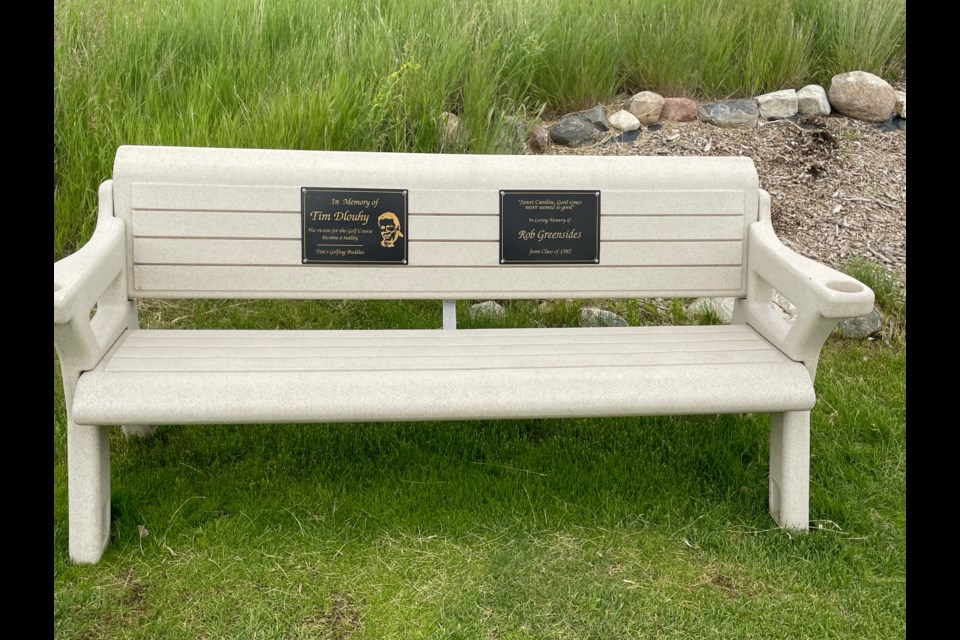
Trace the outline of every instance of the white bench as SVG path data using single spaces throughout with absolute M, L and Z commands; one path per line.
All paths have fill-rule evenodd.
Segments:
M 809 525 L 809 413 L 815 402 L 813 383 L 820 348 L 839 318 L 862 316 L 872 309 L 873 293 L 858 281 L 788 250 L 777 239 L 770 223 L 769 196 L 760 189 L 754 164 L 748 158 L 493 156 L 123 147 L 118 150 L 113 178 L 100 185 L 97 229 L 87 245 L 54 265 L 54 337 L 62 368 L 68 426 L 69 549 L 74 562 L 97 562 L 108 543 L 110 527 L 109 425 L 148 434 L 153 425 L 620 416 L 760 412 L 771 413 L 769 509 L 780 526 L 801 531 Z M 136 298 L 443 299 L 445 327 L 456 324 L 451 301 L 459 299 L 681 297 L 736 297 L 734 323 L 728 326 L 346 331 L 222 331 L 138 330 Z M 304 264 L 305 254 L 326 251 L 315 228 L 306 248 L 302 236 L 312 209 L 303 188 L 337 189 L 336 197 L 360 188 L 404 196 L 408 217 L 400 216 L 404 264 Z M 586 193 L 575 213 L 585 226 L 600 220 L 598 261 L 584 264 L 501 264 L 501 201 L 515 190 L 541 190 L 556 213 L 564 191 Z M 775 313 L 769 305 L 775 289 L 798 308 L 792 321 Z M 516 221 L 518 201 L 515 195 L 502 217 Z M 359 228 L 335 230 L 339 247 Z M 589 239 L 575 241 L 576 251 L 593 251 Z M 539 197 L 519 195 L 534 211 Z

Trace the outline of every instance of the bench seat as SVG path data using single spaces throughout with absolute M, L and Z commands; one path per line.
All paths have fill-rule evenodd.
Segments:
M 78 424 L 126 424 L 244 423 L 431 420 L 651 415 L 809 410 L 814 404 L 813 384 L 804 365 L 789 359 L 747 325 L 719 326 L 467 330 L 247 331 L 134 330 L 126 332 L 114 350 L 93 370 L 80 376 L 74 400 L 74 417 Z M 231 397 L 229 404 L 210 399 Z

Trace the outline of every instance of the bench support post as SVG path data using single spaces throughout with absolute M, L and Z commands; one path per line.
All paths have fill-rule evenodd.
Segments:
M 810 411 L 793 411 L 771 414 L 769 488 L 769 509 L 772 516 L 782 528 L 797 531 L 806 531 L 809 526 L 809 475 Z
M 81 425 L 68 421 L 68 492 L 69 554 L 72 561 L 79 563 L 95 563 L 99 561 L 109 541 L 110 525 L 110 474 L 109 451 L 109 427 Z
M 456 330 L 456 300 L 443 300 L 443 329 L 448 330 Z
M 109 426 L 78 425 L 73 421 L 71 408 L 78 375 L 65 374 L 63 378 L 67 413 L 68 526 L 69 554 L 72 561 L 78 563 L 95 563 L 99 561 L 109 542 L 110 524 L 110 463 Z

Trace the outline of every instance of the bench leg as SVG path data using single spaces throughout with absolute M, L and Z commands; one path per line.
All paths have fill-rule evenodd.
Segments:
M 158 427 L 154 426 L 142 426 L 122 426 L 122 430 L 124 434 L 128 439 L 134 437 L 147 438 L 153 435 Z
M 100 559 L 109 541 L 110 525 L 110 468 L 109 427 L 101 426 L 75 425 L 68 417 L 68 433 L 67 437 L 69 556 L 76 563 L 95 563 Z
M 809 471 L 810 411 L 796 411 L 771 414 L 769 488 L 769 510 L 774 519 L 785 529 L 805 532 L 809 526 Z

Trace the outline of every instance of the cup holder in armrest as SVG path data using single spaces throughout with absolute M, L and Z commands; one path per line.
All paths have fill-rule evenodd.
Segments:
M 864 291 L 865 286 L 855 281 L 843 280 L 834 280 L 824 283 L 826 287 L 835 291 L 846 293 L 858 293 Z

